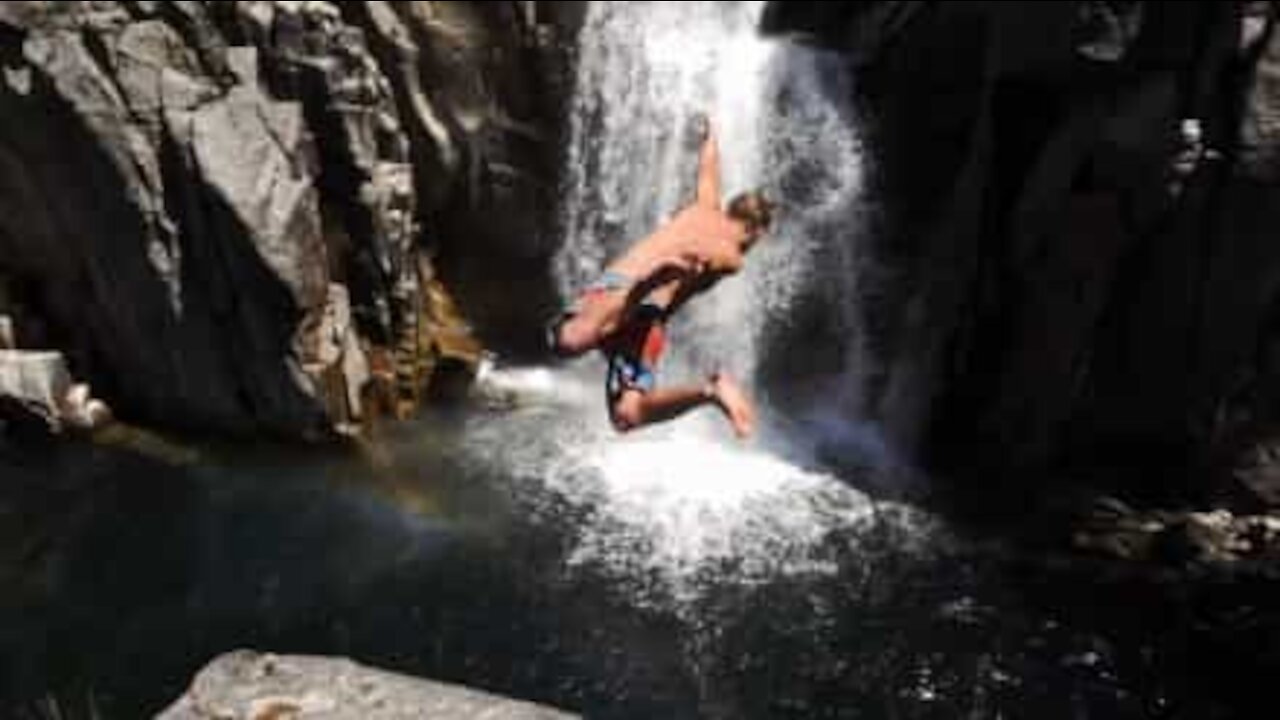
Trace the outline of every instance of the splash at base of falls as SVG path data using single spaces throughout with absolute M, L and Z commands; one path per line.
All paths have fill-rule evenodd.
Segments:
M 567 505 L 574 510 L 576 543 L 568 555 L 568 565 L 604 572 L 640 603 L 687 605 L 707 584 L 747 583 L 835 572 L 831 543 L 856 543 L 859 536 L 888 525 L 907 544 L 928 542 L 933 534 L 933 519 L 903 505 L 874 501 L 816 463 L 784 459 L 783 439 L 766 431 L 756 441 L 735 441 L 717 413 L 706 409 L 671 423 L 619 437 L 609 426 L 599 388 L 592 388 L 591 375 L 538 369 L 489 369 L 480 392 L 502 391 L 519 399 L 512 408 L 471 419 L 462 434 L 469 457 L 511 476 L 510 494 L 533 514 L 562 519 L 566 513 L 543 509 Z

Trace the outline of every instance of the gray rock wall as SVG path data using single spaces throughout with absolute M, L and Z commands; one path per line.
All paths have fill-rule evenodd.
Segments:
M 540 20 L 520 3 L 380 2 L 10 2 L 0 5 L 0 310 L 12 316 L 20 346 L 63 350 L 76 377 L 89 380 L 126 419 L 173 427 L 314 437 L 361 420 L 379 408 L 405 415 L 420 398 L 426 378 L 442 352 L 432 333 L 466 334 L 460 318 L 435 316 L 428 284 L 461 285 L 429 258 L 473 253 L 476 238 L 494 233 L 494 204 L 508 223 L 502 234 L 543 223 L 544 205 L 532 199 L 550 172 L 542 142 L 545 117 L 517 72 L 535 72 Z M 495 201 L 497 166 L 527 183 Z M 503 155 L 511 135 L 527 134 L 535 149 L 516 158 Z M 517 242 L 474 256 L 500 269 Z M 504 336 L 480 322 L 486 341 Z
M 874 241 L 891 279 L 877 287 L 865 308 L 887 368 L 872 391 L 874 409 L 897 437 L 941 468 L 980 475 L 1102 461 L 1131 467 L 1130 482 L 1169 486 L 1205 467 L 1237 437 L 1274 422 L 1276 366 L 1272 350 L 1280 304 L 1280 188 L 1276 183 L 1276 12 L 1274 4 L 1227 2 L 771 3 L 765 25 L 846 52 L 856 70 L 883 225 Z

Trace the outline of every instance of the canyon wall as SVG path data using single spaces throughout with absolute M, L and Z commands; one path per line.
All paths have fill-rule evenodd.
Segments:
M 885 369 L 873 381 L 872 413 L 885 421 L 894 437 L 940 469 L 981 475 L 1099 462 L 1132 470 L 1127 481 L 1159 490 L 1207 467 L 1235 468 L 1224 488 L 1262 499 L 1280 489 L 1270 462 L 1276 416 L 1280 303 L 1280 84 L 1280 46 L 1274 3 L 1202 2 L 921 2 L 778 3 L 767 8 L 765 30 L 843 52 L 854 67 L 873 165 L 871 187 L 881 211 L 872 241 L 883 267 L 863 306 Z
M 551 3 L 379 2 L 13 2 L 0 5 L 0 314 L 19 349 L 62 351 L 71 371 L 129 421 L 205 431 L 315 438 L 385 412 L 405 416 L 421 401 L 434 374 L 467 371 L 484 341 L 501 346 L 515 322 L 485 301 L 486 279 L 516 275 L 535 243 L 496 245 L 495 237 L 537 238 L 548 227 L 554 187 L 555 80 L 565 44 L 550 19 L 571 14 Z M 475 312 L 472 324 L 460 319 L 450 290 L 464 284 Z M 525 295 L 548 305 L 551 289 L 526 281 Z

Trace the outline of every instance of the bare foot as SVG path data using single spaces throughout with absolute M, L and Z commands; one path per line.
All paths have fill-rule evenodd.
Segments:
M 712 392 L 716 402 L 729 420 L 733 427 L 736 434 L 741 438 L 746 438 L 753 432 L 755 421 L 755 411 L 753 405 L 740 385 L 731 377 L 724 373 L 715 373 L 711 379 Z

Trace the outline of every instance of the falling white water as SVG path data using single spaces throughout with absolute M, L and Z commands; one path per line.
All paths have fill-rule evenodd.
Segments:
M 661 592 L 680 599 L 696 591 L 699 578 L 729 569 L 742 581 L 829 570 L 818 548 L 831 533 L 883 518 L 866 497 L 826 472 L 778 429 L 788 423 L 769 409 L 755 380 L 769 347 L 769 329 L 786 328 L 798 301 L 821 305 L 826 325 L 791 352 L 827 353 L 836 358 L 834 374 L 812 378 L 827 418 L 840 416 L 855 398 L 862 366 L 856 324 L 857 218 L 862 163 L 841 64 L 828 56 L 762 39 L 755 30 L 763 2 L 594 2 L 582 30 L 571 134 L 563 243 L 556 270 L 563 294 L 569 299 L 615 256 L 692 198 L 696 177 L 696 117 L 709 114 L 720 139 L 725 197 L 759 186 L 782 204 L 776 228 L 749 255 L 746 270 L 692 301 L 673 322 L 671 349 L 660 370 L 660 383 L 695 379 L 714 365 L 735 372 L 762 402 L 762 436 L 747 445 L 734 440 L 717 414 L 708 410 L 625 437 L 613 435 L 604 409 L 602 363 L 586 357 L 565 369 L 486 372 L 482 385 L 515 398 L 522 410 L 475 421 L 465 434 L 475 456 L 516 472 L 513 494 L 534 506 L 574 505 L 582 518 L 573 562 L 643 584 L 658 580 Z
M 556 265 L 562 293 L 569 299 L 602 270 L 606 263 L 693 199 L 697 164 L 696 118 L 710 116 L 721 143 L 724 200 L 751 188 L 762 188 L 781 203 L 776 227 L 749 257 L 745 271 L 691 302 L 673 325 L 673 349 L 665 363 L 668 377 L 679 378 L 721 366 L 751 383 L 763 353 L 763 334 L 772 322 L 786 321 L 796 299 L 806 294 L 820 298 L 835 319 L 819 352 L 847 354 L 843 368 L 856 372 L 856 209 L 862 166 L 843 68 L 839 59 L 759 37 L 756 29 L 763 2 L 596 2 L 590 6 L 580 40 L 579 70 L 572 116 L 563 243 Z

